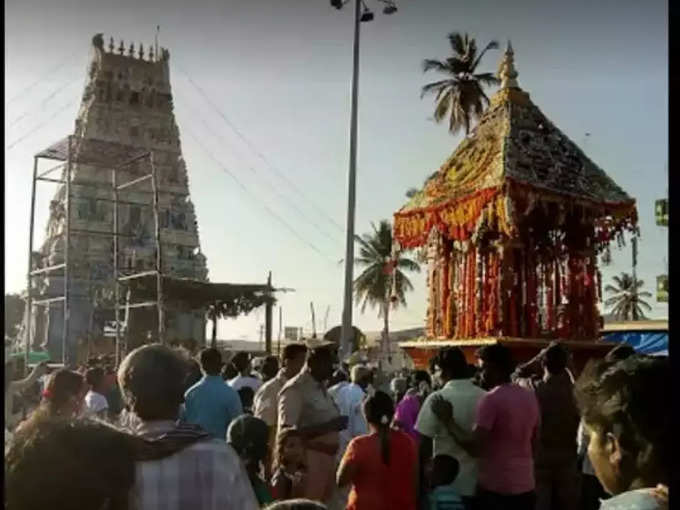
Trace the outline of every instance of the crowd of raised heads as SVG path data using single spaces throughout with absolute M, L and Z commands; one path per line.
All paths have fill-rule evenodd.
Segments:
M 194 353 L 153 343 L 130 352 L 117 368 L 109 357 L 97 358 L 76 369 L 61 368 L 50 372 L 45 364 L 38 365 L 27 378 L 5 377 L 5 508 L 12 510 L 118 510 L 249 509 L 306 510 L 514 510 L 667 509 L 670 471 L 669 358 L 642 356 L 623 344 L 575 374 L 567 345 L 552 343 L 527 362 L 517 365 L 509 349 L 500 344 L 485 346 L 470 361 L 459 347 L 442 348 L 432 359 L 428 370 L 404 370 L 388 375 L 366 364 L 339 364 L 334 343 L 288 343 L 278 357 L 255 358 L 242 351 L 231 355 L 210 348 Z M 17 413 L 17 409 L 33 402 L 34 408 Z

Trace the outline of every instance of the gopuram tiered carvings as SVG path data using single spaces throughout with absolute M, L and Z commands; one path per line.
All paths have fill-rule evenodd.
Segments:
M 169 71 L 169 53 L 166 49 L 114 42 L 112 37 L 107 44 L 99 33 L 93 39 L 93 56 L 88 68 L 87 82 L 76 121 L 72 144 L 77 147 L 80 139 L 89 142 L 113 142 L 127 148 L 130 154 L 151 151 L 158 178 L 163 273 L 169 276 L 207 281 L 206 259 L 201 252 L 195 211 L 189 196 L 187 169 L 182 155 L 178 128 L 174 116 Z M 93 233 L 112 231 L 112 173 L 98 166 L 79 163 L 76 158 L 72 164 L 71 239 L 69 255 L 70 304 L 69 348 L 73 353 L 93 329 L 94 308 L 110 299 L 112 287 L 113 236 Z M 153 195 L 150 182 L 118 192 L 119 271 L 121 275 L 155 269 L 155 221 L 152 208 Z M 33 267 L 53 266 L 64 261 L 65 207 L 65 186 L 61 184 L 51 204 L 45 239 Z M 61 358 L 63 309 L 54 305 L 47 314 L 44 308 L 36 309 L 33 336 L 33 348 L 48 348 L 54 360 Z M 200 311 L 169 311 L 166 315 L 167 340 L 203 339 L 205 315 Z M 127 335 L 132 347 L 153 330 L 154 310 L 149 310 L 145 321 L 143 312 L 135 312 L 137 327 L 132 321 Z M 51 295 L 63 293 L 63 274 L 49 274 L 34 282 L 37 293 Z M 141 159 L 117 172 L 117 183 L 129 182 L 150 172 L 148 159 Z

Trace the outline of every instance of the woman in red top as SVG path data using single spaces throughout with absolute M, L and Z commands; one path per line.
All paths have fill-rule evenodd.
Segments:
M 389 428 L 394 412 L 393 400 L 385 393 L 378 391 L 364 403 L 364 413 L 370 429 L 370 434 L 357 437 L 350 442 L 338 469 L 337 478 L 338 485 L 342 487 L 351 483 L 352 487 L 346 507 L 347 510 L 416 510 L 416 502 L 418 471 L 416 443 L 406 433 Z

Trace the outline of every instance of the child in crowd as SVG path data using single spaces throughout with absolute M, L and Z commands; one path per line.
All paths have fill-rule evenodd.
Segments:
M 241 415 L 230 424 L 227 434 L 227 441 L 234 449 L 242 459 L 249 477 L 253 490 L 260 505 L 266 505 L 274 501 L 267 485 L 259 476 L 264 461 L 267 456 L 269 433 L 268 427 L 264 421 L 249 415 Z
M 459 463 L 455 458 L 447 455 L 436 455 L 431 462 L 430 487 L 429 501 L 428 510 L 465 510 L 464 504 L 460 496 L 453 487 L 453 484 L 458 475 L 459 469 Z
M 283 500 L 291 498 L 299 497 L 303 494 L 306 471 L 304 442 L 301 436 L 295 428 L 285 428 L 278 434 L 274 465 L 272 469 L 273 473 L 271 483 L 273 495 L 276 500 Z
M 105 396 L 106 391 L 105 382 L 106 384 L 104 368 L 99 367 L 87 369 L 85 377 L 89 390 L 85 396 L 85 406 L 83 412 L 84 416 L 90 418 L 99 418 L 103 419 L 107 418 L 109 406 L 108 402 Z

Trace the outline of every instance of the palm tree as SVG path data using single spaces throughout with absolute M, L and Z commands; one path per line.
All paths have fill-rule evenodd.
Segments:
M 394 260 L 392 253 L 392 228 L 389 220 L 382 220 L 377 227 L 372 223 L 373 232 L 355 238 L 361 249 L 356 263 L 364 268 L 362 272 L 354 281 L 354 290 L 357 300 L 362 302 L 362 314 L 368 304 L 373 308 L 378 307 L 378 316 L 383 318 L 384 322 L 383 337 L 383 346 L 389 354 L 389 314 L 390 306 L 406 305 L 405 295 L 407 291 L 413 290 L 413 286 L 404 271 L 420 272 L 420 266 L 417 262 L 405 257 L 401 254 Z
M 472 118 L 480 118 L 485 108 L 489 104 L 489 100 L 484 91 L 484 87 L 499 84 L 500 80 L 492 73 L 481 73 L 475 74 L 482 58 L 489 49 L 499 49 L 498 41 L 490 41 L 478 55 L 475 39 L 453 31 L 447 36 L 454 54 L 444 61 L 429 59 L 423 61 L 423 72 L 434 70 L 447 74 L 449 78 L 427 84 L 422 89 L 421 98 L 427 94 L 436 92 L 434 118 L 436 122 L 441 122 L 444 118 L 449 117 L 449 131 L 454 134 L 464 127 L 466 136 L 469 134 Z
M 605 301 L 605 306 L 612 309 L 612 315 L 619 320 L 633 320 L 633 321 L 645 319 L 643 308 L 650 312 L 652 308 L 643 298 L 647 298 L 653 295 L 649 292 L 640 290 L 644 285 L 644 281 L 638 280 L 625 272 L 618 276 L 613 276 L 614 285 L 606 285 L 605 291 L 614 295 Z

